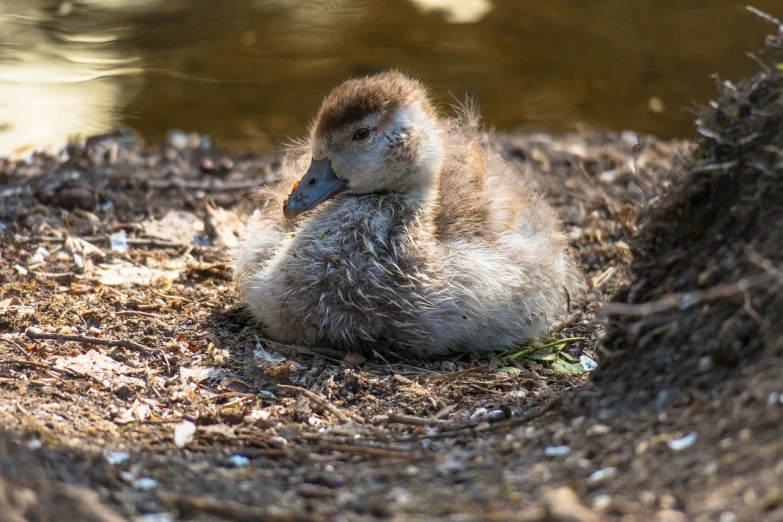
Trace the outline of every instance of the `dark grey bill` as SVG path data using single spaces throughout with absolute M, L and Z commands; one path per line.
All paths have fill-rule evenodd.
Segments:
M 329 158 L 318 160 L 312 160 L 310 167 L 304 176 L 298 183 L 283 206 L 284 217 L 290 219 L 302 213 L 312 209 L 324 201 L 344 191 L 347 187 L 347 182 L 337 177 L 333 169 Z

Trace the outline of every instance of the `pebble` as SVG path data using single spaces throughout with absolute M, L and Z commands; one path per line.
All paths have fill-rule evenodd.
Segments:
M 586 355 L 582 355 L 578 358 L 583 367 L 587 372 L 592 371 L 596 369 L 598 365 L 596 361 Z
M 653 506 L 657 501 L 657 497 L 654 492 L 647 490 L 643 490 L 645 491 L 640 492 L 639 497 L 642 503 L 647 506 Z
M 609 467 L 601 469 L 594 472 L 588 479 L 588 484 L 598 484 L 616 476 L 617 474 L 617 469 L 614 467 Z
M 698 365 L 698 369 L 699 373 L 706 373 L 710 371 L 714 368 L 714 359 L 710 356 L 704 356 L 699 359 Z
M 680 451 L 686 449 L 691 446 L 696 442 L 698 436 L 697 432 L 693 432 L 681 438 L 670 440 L 668 443 L 669 448 L 674 451 Z
M 178 150 L 182 150 L 186 148 L 188 144 L 188 138 L 186 134 L 182 131 L 178 130 L 170 130 L 167 135 L 167 144 L 174 148 Z
M 248 465 L 250 461 L 247 457 L 240 455 L 233 455 L 227 459 L 228 464 L 233 467 L 240 468 Z
M 602 513 L 605 513 L 614 507 L 614 500 L 611 495 L 596 495 L 593 501 L 593 509 Z
M 36 264 L 45 262 L 46 258 L 48 258 L 50 254 L 49 251 L 44 248 L 39 246 L 34 254 L 31 258 L 29 264 Z
M 297 494 L 305 498 L 326 498 L 332 496 L 332 492 L 329 488 L 312 484 L 305 483 L 298 486 L 296 490 Z
M 289 443 L 285 438 L 277 436 L 271 436 L 267 441 L 268 447 L 275 449 L 282 449 Z
M 127 236 L 125 230 L 120 230 L 110 236 L 111 248 L 112 251 L 122 253 L 128 252 L 129 249 L 127 241 Z
M 126 452 L 115 452 L 103 450 L 103 455 L 108 464 L 113 465 L 118 465 L 126 461 L 130 458 L 130 454 Z
M 686 514 L 680 511 L 672 509 L 664 509 L 657 512 L 654 519 L 654 522 L 688 522 L 688 518 Z
M 544 455 L 548 457 L 565 457 L 569 455 L 571 450 L 569 446 L 547 446 L 544 451 Z
M 589 427 L 586 432 L 587 436 L 596 435 L 605 435 L 611 432 L 611 428 L 609 426 L 602 424 L 596 424 Z
M 600 494 L 595 497 L 593 501 L 593 509 L 600 512 L 605 513 L 612 509 L 613 505 L 613 500 L 612 496 L 605 494 Z
M 676 508 L 677 504 L 677 500 L 673 496 L 668 494 L 665 494 L 660 497 L 659 504 L 661 508 L 668 509 L 672 509 Z
M 192 440 L 197 428 L 195 424 L 189 421 L 184 421 L 174 428 L 174 443 L 179 448 L 183 448 L 186 444 Z
M 470 419 L 474 419 L 480 416 L 484 416 L 487 412 L 487 408 L 481 407 L 479 407 L 471 414 Z
M 167 513 L 156 513 L 144 515 L 134 518 L 134 522 L 175 522 L 173 516 Z
M 577 495 L 574 491 L 567 487 L 563 487 L 548 492 L 544 494 L 544 501 L 548 514 L 547 520 L 555 520 L 571 522 L 597 522 L 601 519 L 595 512 L 581 504 Z

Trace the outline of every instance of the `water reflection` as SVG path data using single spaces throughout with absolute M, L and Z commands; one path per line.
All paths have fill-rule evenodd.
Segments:
M 149 141 L 159 140 L 170 127 L 208 133 L 219 143 L 235 149 L 269 150 L 288 136 L 300 136 L 324 94 L 339 81 L 352 75 L 396 66 L 417 75 L 441 93 L 446 104 L 468 91 L 478 97 L 485 117 L 500 130 L 519 127 L 557 131 L 586 127 L 632 129 L 680 137 L 691 134 L 690 114 L 682 109 L 713 95 L 713 71 L 734 79 L 753 69 L 745 53 L 759 48 L 770 27 L 743 11 L 740 3 L 701 0 L 608 0 L 604 2 L 485 0 L 317 0 L 133 0 L 3 0 L 0 4 L 0 154 L 24 150 L 25 145 L 60 144 L 68 135 L 101 132 L 118 125 L 134 127 Z M 759 0 L 753 4 L 780 17 L 779 0 Z
M 24 0 L 5 0 L 0 7 L 0 153 L 23 153 L 31 144 L 46 145 L 60 145 L 69 135 L 99 132 L 116 124 L 118 112 L 139 90 L 142 72 L 141 59 L 117 44 L 132 28 L 115 24 L 102 14 L 121 7 L 122 2 L 101 0 L 101 15 L 96 16 L 96 2 L 85 2 L 78 8 L 71 2 L 58 3 Z M 138 2 L 137 8 L 152 8 L 153 1 Z

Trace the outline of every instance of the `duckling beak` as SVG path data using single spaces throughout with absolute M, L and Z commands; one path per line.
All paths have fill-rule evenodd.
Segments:
M 333 169 L 329 157 L 319 160 L 313 160 L 307 172 L 301 180 L 295 184 L 292 192 L 283 207 L 284 215 L 288 220 L 315 207 L 326 200 L 347 189 L 347 182 L 337 177 Z

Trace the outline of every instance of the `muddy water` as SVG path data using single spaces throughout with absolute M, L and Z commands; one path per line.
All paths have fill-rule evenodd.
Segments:
M 59 143 L 67 134 L 100 132 L 116 125 L 129 126 L 150 141 L 159 140 L 170 127 L 209 133 L 217 143 L 232 149 L 270 150 L 286 137 L 301 135 L 323 95 L 338 81 L 352 75 L 396 66 L 415 74 L 433 86 L 444 103 L 467 92 L 477 96 L 486 119 L 499 130 L 528 129 L 559 131 L 582 128 L 634 129 L 671 137 L 692 135 L 690 107 L 714 95 L 713 73 L 735 80 L 754 68 L 745 52 L 758 50 L 771 26 L 744 11 L 743 4 L 726 0 L 554 0 L 547 2 L 512 0 L 316 0 L 79 0 L 0 0 L 0 156 L 30 144 Z M 779 17 L 783 16 L 780 0 L 756 0 L 753 5 Z M 445 9 L 431 10 L 432 3 L 448 5 Z

